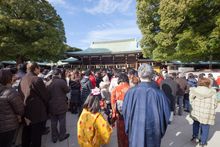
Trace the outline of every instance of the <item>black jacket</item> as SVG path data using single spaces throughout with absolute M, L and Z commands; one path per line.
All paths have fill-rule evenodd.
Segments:
M 47 111 L 49 96 L 48 97 L 48 92 L 42 79 L 38 77 L 34 74 L 30 72 L 26 74 L 22 79 L 19 86 L 19 91 L 23 97 L 25 105 L 25 112 L 24 116 L 30 120 L 32 121 L 30 122 L 34 124 L 37 123 L 42 122 L 46 120 L 47 120 Z
M 49 104 L 49 112 L 53 115 L 61 114 L 67 112 L 68 108 L 66 99 L 66 95 L 69 91 L 69 87 L 67 85 L 66 81 L 58 77 L 53 77 L 52 81 L 48 87 L 49 97 L 50 97 Z
M 70 80 L 69 83 L 71 90 L 71 102 L 79 103 L 80 101 L 80 89 L 81 87 L 79 79 L 75 79 L 77 80 Z
M 24 113 L 24 106 L 21 97 L 18 92 L 14 89 L 13 88 L 1 85 L 0 86 L 0 133 L 7 132 L 13 130 L 17 128 L 19 123 L 18 120 L 17 115 L 22 116 Z

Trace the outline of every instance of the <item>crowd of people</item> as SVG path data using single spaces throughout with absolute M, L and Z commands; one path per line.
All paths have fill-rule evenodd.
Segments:
M 141 64 L 137 71 L 133 69 L 124 70 L 120 69 L 102 69 L 98 70 L 92 69 L 83 70 L 55 68 L 51 70 L 40 68 L 38 64 L 34 63 L 21 64 L 17 66 L 17 69 L 4 68 L 0 69 L 0 147 L 22 146 L 23 147 L 41 147 L 41 141 L 42 135 L 47 134 L 51 130 L 51 139 L 53 143 L 67 139 L 70 136 L 66 127 L 66 114 L 68 111 L 79 116 L 77 126 L 77 134 L 78 142 L 81 147 L 99 147 L 104 144 L 108 144 L 114 127 L 116 127 L 118 144 L 119 147 L 160 147 L 162 138 L 165 134 L 168 124 L 172 125 L 175 115 L 183 115 L 183 111 L 189 113 L 193 121 L 191 142 L 198 143 L 202 146 L 207 146 L 209 127 L 215 123 L 215 110 L 217 107 L 217 94 L 220 84 L 220 75 L 216 80 L 211 73 L 206 78 L 204 74 L 199 75 L 180 73 L 168 73 L 164 71 L 161 73 L 156 73 L 151 65 L 147 64 Z M 51 120 L 51 129 L 46 126 L 47 120 Z

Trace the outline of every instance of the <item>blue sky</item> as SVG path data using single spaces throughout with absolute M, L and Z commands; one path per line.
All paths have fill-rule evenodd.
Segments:
M 91 42 L 94 41 L 110 40 L 127 39 L 134 38 L 141 39 L 141 34 L 136 23 L 136 0 L 47 0 L 56 8 L 57 12 L 61 17 L 64 23 L 65 31 L 68 45 L 85 49 L 89 47 Z

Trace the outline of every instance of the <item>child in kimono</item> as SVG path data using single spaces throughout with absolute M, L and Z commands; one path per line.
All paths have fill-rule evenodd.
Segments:
M 112 129 L 108 122 L 106 121 L 100 112 L 100 98 L 101 100 L 100 90 L 98 89 L 93 89 L 91 93 L 88 97 L 83 106 L 83 110 L 79 118 L 77 126 L 78 144 L 79 142 L 80 147 L 99 147 L 104 144 L 108 144 L 109 142 L 112 131 Z

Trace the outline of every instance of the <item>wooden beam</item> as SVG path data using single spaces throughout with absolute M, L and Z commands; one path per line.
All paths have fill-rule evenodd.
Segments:
M 102 56 L 99 56 L 100 64 L 101 66 L 102 62 Z
M 91 66 L 91 56 L 89 56 L 89 66 Z

